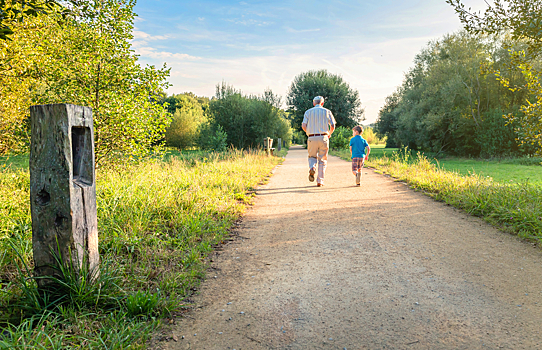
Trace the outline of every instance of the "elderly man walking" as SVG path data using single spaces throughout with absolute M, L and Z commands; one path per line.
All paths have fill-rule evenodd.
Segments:
M 313 107 L 305 112 L 302 127 L 308 136 L 307 144 L 309 161 L 309 181 L 313 182 L 317 167 L 318 167 L 317 186 L 319 187 L 324 185 L 324 177 L 327 164 L 327 159 L 329 148 L 329 138 L 335 128 L 336 122 L 331 111 L 323 107 L 324 99 L 322 96 L 316 96 L 313 100 Z

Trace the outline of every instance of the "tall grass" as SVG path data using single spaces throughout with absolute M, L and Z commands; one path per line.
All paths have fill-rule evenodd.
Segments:
M 171 156 L 166 160 L 149 160 L 112 169 L 102 168 L 97 175 L 97 196 L 100 251 L 102 262 L 98 284 L 88 283 L 96 272 L 78 273 L 65 266 L 57 283 L 65 298 L 44 300 L 44 295 L 37 290 L 36 282 L 32 275 L 31 227 L 29 201 L 29 175 L 27 169 L 4 167 L 0 174 L 0 320 L 6 330 L 0 339 L 0 344 L 14 344 L 17 338 L 9 335 L 28 331 L 41 339 L 49 338 L 42 347 L 46 349 L 79 347 L 114 348 L 143 348 L 158 319 L 181 308 L 184 300 L 199 284 L 205 273 L 205 256 L 218 244 L 224 240 L 230 228 L 251 201 L 254 188 L 263 181 L 281 158 L 265 156 L 263 153 L 231 150 L 220 154 L 209 153 L 178 156 Z M 44 314 L 53 315 L 40 327 L 42 334 L 33 331 Z
M 411 186 L 424 192 L 436 199 L 465 210 L 472 215 L 482 217 L 502 230 L 517 234 L 522 237 L 542 241 L 542 187 L 526 182 L 508 184 L 494 181 L 490 178 L 475 174 L 465 175 L 444 170 L 421 154 L 413 155 L 409 152 L 394 152 L 391 157 L 385 156 L 374 158 L 366 165 L 376 168 L 379 172 L 388 174 L 400 180 L 408 182 Z

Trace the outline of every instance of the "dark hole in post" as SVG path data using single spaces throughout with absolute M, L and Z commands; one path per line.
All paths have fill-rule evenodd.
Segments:
M 43 189 L 39 191 L 36 197 L 36 203 L 41 206 L 43 206 L 49 203 L 51 198 L 50 199 L 50 194 L 44 189 Z
M 55 219 L 55 223 L 54 221 L 56 227 L 58 227 L 62 226 L 63 222 L 68 219 L 66 219 L 66 218 L 62 216 L 57 214 Z
M 93 183 L 93 175 L 92 152 L 92 144 L 90 128 L 86 127 L 74 127 L 72 129 L 72 151 L 73 179 L 79 186 L 91 186 Z

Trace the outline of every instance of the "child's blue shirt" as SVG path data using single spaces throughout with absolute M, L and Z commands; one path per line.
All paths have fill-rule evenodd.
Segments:
M 365 156 L 365 148 L 369 146 L 366 140 L 361 137 L 360 135 L 355 135 L 357 136 L 352 137 L 350 141 L 350 145 L 352 148 L 352 158 L 364 158 Z

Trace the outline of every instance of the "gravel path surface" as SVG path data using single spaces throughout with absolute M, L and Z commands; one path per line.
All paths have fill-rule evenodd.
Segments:
M 207 278 L 194 300 L 194 308 L 168 329 L 170 341 L 160 343 L 161 347 L 169 349 L 506 349 L 542 349 L 542 254 L 538 248 L 489 226 L 484 222 L 410 189 L 404 184 L 365 168 L 361 188 L 357 187 L 348 162 L 330 156 L 324 187 L 318 188 L 308 181 L 307 152 L 301 148 L 292 148 L 283 164 L 276 169 L 268 184 L 258 189 L 255 205 L 248 210 L 239 228 L 239 237 L 214 255 Z

